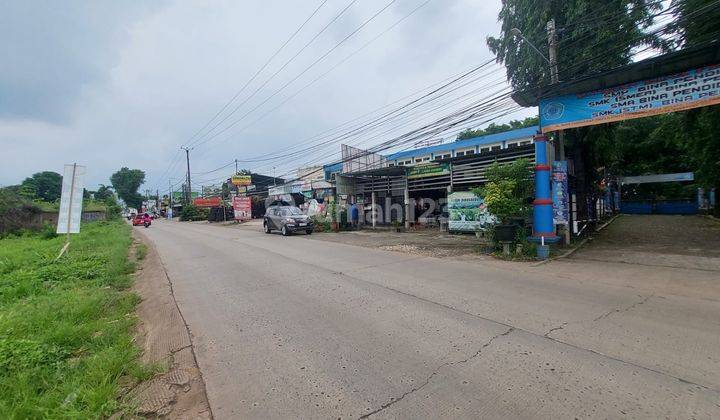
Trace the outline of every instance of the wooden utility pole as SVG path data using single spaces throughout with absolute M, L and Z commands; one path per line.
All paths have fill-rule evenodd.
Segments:
M 169 211 L 166 213 L 170 215 L 169 220 L 172 221 L 173 203 L 173 198 L 172 185 L 171 180 L 168 180 L 169 201 L 169 208 L 168 206 Z

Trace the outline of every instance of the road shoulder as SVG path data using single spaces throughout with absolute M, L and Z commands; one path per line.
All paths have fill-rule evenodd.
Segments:
M 189 332 L 183 317 L 177 305 L 169 279 L 159 255 L 153 244 L 141 233 L 134 231 L 133 236 L 135 241 L 146 246 L 147 252 L 138 269 L 133 290 L 143 299 L 137 308 L 138 326 L 135 340 L 143 351 L 142 358 L 145 363 L 158 364 L 163 368 L 161 373 L 136 387 L 130 394 L 139 415 L 186 419 L 211 419 L 212 415 L 208 402 L 204 381 L 198 367 Z

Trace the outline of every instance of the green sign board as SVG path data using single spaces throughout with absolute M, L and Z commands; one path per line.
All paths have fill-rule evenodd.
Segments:
M 497 219 L 487 211 L 484 198 L 476 196 L 473 192 L 455 192 L 448 195 L 447 202 L 449 217 L 448 227 L 450 232 L 472 232 L 476 230 L 484 230 L 488 227 L 497 223 Z
M 412 167 L 408 170 L 407 179 L 413 179 L 429 177 L 445 175 L 450 175 L 450 167 L 448 163 L 444 163 L 440 164 L 435 163 L 433 164 L 420 165 Z

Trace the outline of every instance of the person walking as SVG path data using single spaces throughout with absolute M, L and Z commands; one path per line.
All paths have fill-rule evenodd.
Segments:
M 359 214 L 359 210 L 356 202 L 351 207 L 350 211 L 351 215 L 351 222 L 353 229 L 357 230 L 358 228 Z

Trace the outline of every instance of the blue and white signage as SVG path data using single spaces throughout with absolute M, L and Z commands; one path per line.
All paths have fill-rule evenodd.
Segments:
M 552 164 L 552 177 L 551 182 L 553 206 L 553 220 L 555 224 L 569 224 L 569 203 L 568 180 L 568 170 L 567 161 L 554 161 Z
M 720 103 L 720 64 L 718 64 L 655 79 L 632 83 L 603 90 L 544 99 L 540 100 L 540 122 L 543 133 L 569 128 L 579 127 L 666 113 L 716 104 Z

